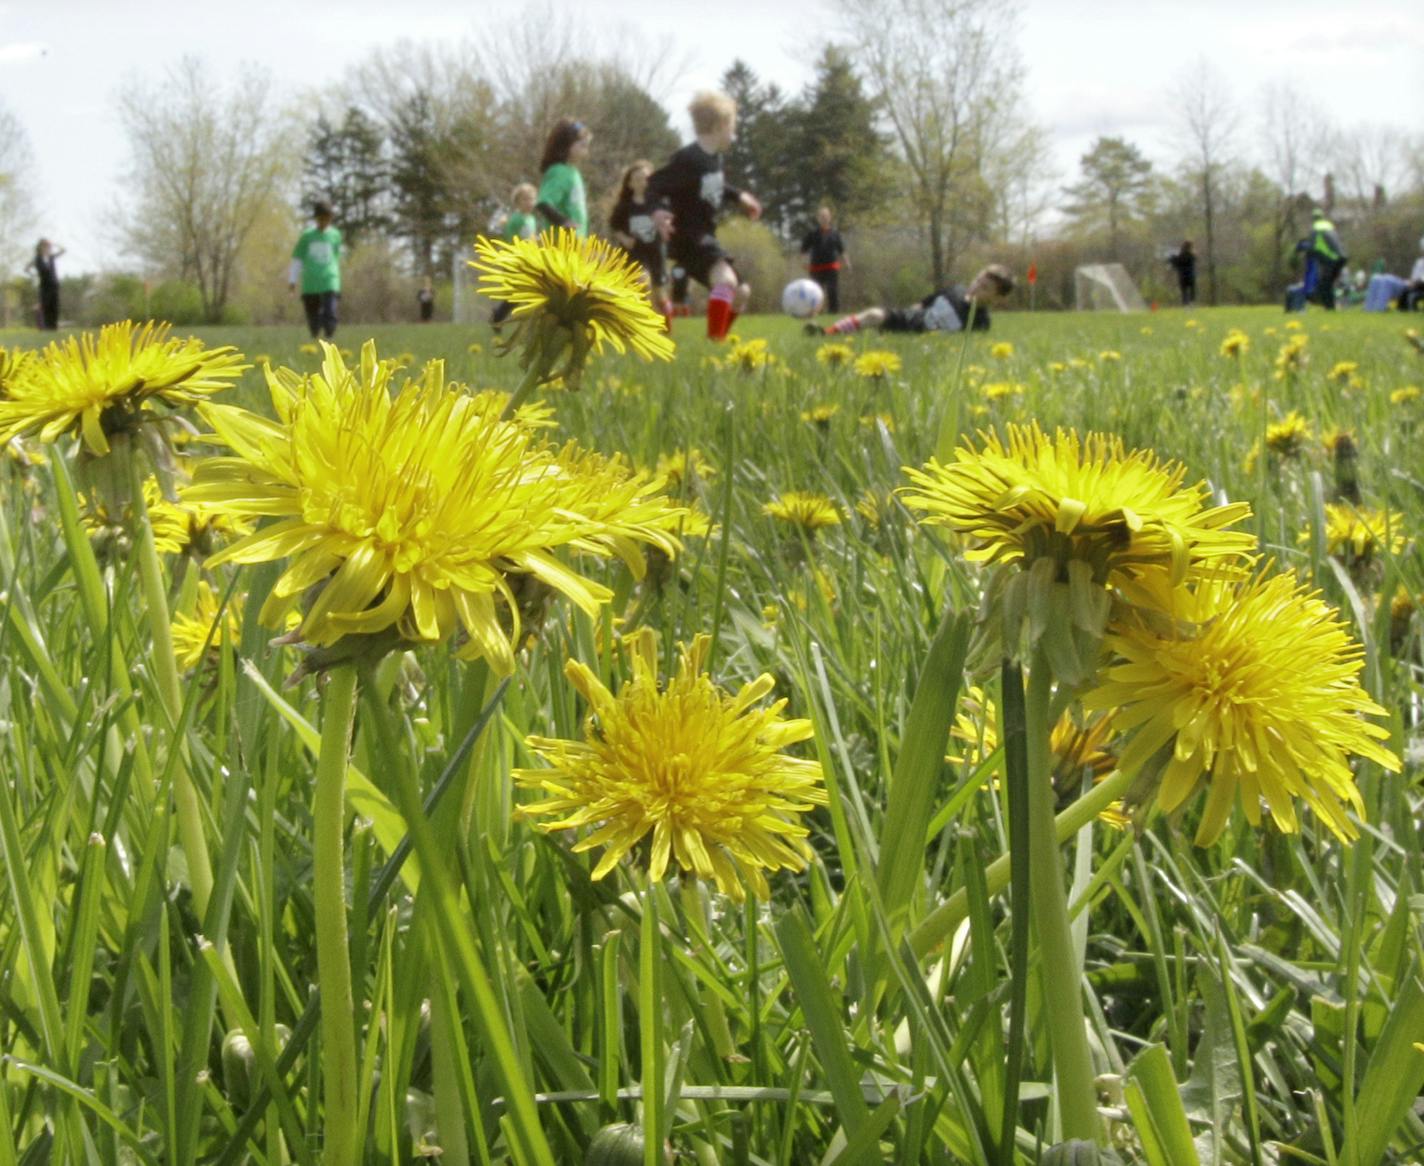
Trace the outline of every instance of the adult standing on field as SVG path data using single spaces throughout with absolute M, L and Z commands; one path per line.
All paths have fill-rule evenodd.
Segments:
M 1334 225 L 1323 210 L 1318 208 L 1312 214 L 1312 226 L 1309 236 L 1297 245 L 1297 249 L 1315 258 L 1317 270 L 1316 295 L 1321 306 L 1328 310 L 1335 310 L 1335 285 L 1348 259 Z
M 323 200 L 313 203 L 314 227 L 303 232 L 294 247 L 289 278 L 289 288 L 295 295 L 299 287 L 310 333 L 313 339 L 323 335 L 328 339 L 333 338 L 337 325 L 341 284 L 340 263 L 342 248 L 342 233 L 332 225 L 333 215 L 331 205 Z
M 39 284 L 39 307 L 38 322 L 41 330 L 57 330 L 59 319 L 59 280 L 54 260 L 65 253 L 63 249 L 55 249 L 49 240 L 43 238 L 38 241 L 34 257 L 27 266 L 35 269 Z
M 807 273 L 823 290 L 826 309 L 834 313 L 839 311 L 838 278 L 842 267 L 849 267 L 842 237 L 834 225 L 834 214 L 829 206 L 821 206 L 817 213 L 817 225 L 803 238 L 800 252 L 807 257 Z
M 1194 304 L 1196 296 L 1196 256 L 1192 240 L 1185 240 L 1178 252 L 1167 257 L 1167 261 L 1175 270 L 1178 280 L 1182 306 L 1188 307 Z
M 587 195 L 579 164 L 588 156 L 592 135 L 583 122 L 566 117 L 556 122 L 547 139 L 540 165 L 541 177 L 535 209 L 543 225 L 573 229 L 581 238 L 588 233 Z

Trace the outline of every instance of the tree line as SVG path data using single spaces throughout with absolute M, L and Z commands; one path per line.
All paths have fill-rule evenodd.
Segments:
M 1074 176 L 1056 172 L 1047 132 L 1027 114 L 1012 0 L 834 0 L 839 17 L 804 89 L 791 93 L 734 60 L 720 79 L 740 108 L 739 134 L 725 162 L 730 179 L 757 192 L 767 210 L 763 224 L 738 224 L 738 244 L 774 277 L 793 270 L 798 241 L 822 203 L 835 207 L 856 261 L 845 283 L 850 298 L 899 301 L 960 276 L 989 257 L 1038 268 L 1041 306 L 1071 306 L 1073 268 L 1084 262 L 1122 262 L 1151 299 L 1171 295 L 1164 251 L 1191 237 L 1201 258 L 1202 298 L 1209 302 L 1272 301 L 1289 278 L 1292 248 L 1315 204 L 1334 212 L 1356 260 L 1408 266 L 1424 219 L 1424 148 L 1418 135 L 1368 128 L 1343 132 L 1301 92 L 1279 85 L 1260 93 L 1250 117 L 1223 77 L 1201 62 L 1180 75 L 1171 92 L 1175 117 L 1170 164 L 1158 166 L 1139 143 L 1105 134 L 1084 153 Z M 594 133 L 594 151 L 585 168 L 595 230 L 602 226 L 624 166 L 639 157 L 660 163 L 680 142 L 663 97 L 679 64 L 672 48 L 619 38 L 614 47 L 548 10 L 473 43 L 453 46 L 400 42 L 373 52 L 326 91 L 290 107 L 268 75 L 250 66 L 222 85 L 203 62 L 186 58 L 157 80 L 129 82 L 117 100 L 131 160 L 119 222 L 122 246 L 143 275 L 90 282 L 93 313 L 268 320 L 290 313 L 279 274 L 297 224 L 317 197 L 331 201 L 349 247 L 347 314 L 355 320 L 399 317 L 418 278 L 447 279 L 477 233 L 490 229 L 517 182 L 535 181 L 544 134 L 560 115 L 581 117 Z M 23 143 L 0 152 L 0 211 L 27 205 L 7 179 L 9 158 L 27 157 Z M 17 212 L 8 210 L 0 229 L 12 231 Z

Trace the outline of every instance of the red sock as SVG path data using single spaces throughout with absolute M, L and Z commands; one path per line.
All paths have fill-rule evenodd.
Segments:
M 664 303 L 661 310 L 664 322 L 664 329 L 666 333 L 670 334 L 672 330 L 672 322 L 674 310 L 672 305 Z
M 857 316 L 851 315 L 844 318 L 825 328 L 825 332 L 829 335 L 854 333 L 860 330 L 860 322 Z
M 724 339 L 730 327 L 732 313 L 731 306 L 735 290 L 732 285 L 720 284 L 713 288 L 709 295 L 707 306 L 707 338 L 716 341 Z

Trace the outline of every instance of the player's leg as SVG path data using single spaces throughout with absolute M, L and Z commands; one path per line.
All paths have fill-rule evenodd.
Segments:
M 321 329 L 321 321 L 320 317 L 322 296 L 318 293 L 303 293 L 301 298 L 310 335 L 314 340 L 319 337 Z
M 826 335 L 852 334 L 863 329 L 884 326 L 887 318 L 885 309 L 878 307 L 872 307 L 842 318 L 820 330 Z

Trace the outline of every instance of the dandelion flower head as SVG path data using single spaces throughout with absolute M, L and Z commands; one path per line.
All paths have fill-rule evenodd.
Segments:
M 660 690 L 655 635 L 645 628 L 628 639 L 632 675 L 616 696 L 583 664 L 571 660 L 564 671 L 589 704 L 582 742 L 530 736 L 528 746 L 552 768 L 515 770 L 516 781 L 548 796 L 520 807 L 521 816 L 555 819 L 540 824 L 545 831 L 592 829 L 573 846 L 575 853 L 603 848 L 592 878 L 604 878 L 649 835 L 648 878 L 661 881 L 671 863 L 738 900 L 744 897 L 743 878 L 761 899 L 770 896 L 766 871 L 803 869 L 810 853 L 800 816 L 827 801 L 819 763 L 783 754 L 785 747 L 812 738 L 811 721 L 782 719 L 785 700 L 755 708 L 775 687 L 771 677 L 764 674 L 730 695 L 716 687 L 704 670 L 710 637 L 699 636 L 683 651 L 676 675 Z
M 764 514 L 801 528 L 809 532 L 840 524 L 842 520 L 841 511 L 834 501 L 823 494 L 805 491 L 789 491 L 782 494 L 776 499 L 763 505 L 762 510 Z

